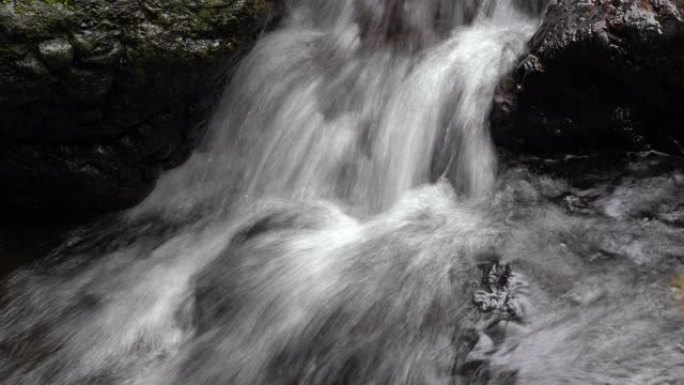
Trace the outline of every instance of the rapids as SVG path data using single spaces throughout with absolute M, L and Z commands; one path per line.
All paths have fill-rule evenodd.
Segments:
M 287 18 L 264 36 L 236 71 L 214 117 L 211 132 L 188 163 L 164 176 L 152 195 L 135 209 L 73 232 L 62 245 L 45 258 L 10 274 L 0 285 L 0 383 L 10 385 L 149 385 L 370 384 L 683 385 L 684 375 L 684 161 L 658 154 L 633 154 L 618 162 L 591 158 L 535 159 L 508 154 L 499 160 L 488 134 L 487 118 L 496 84 L 516 61 L 539 22 L 537 15 L 519 10 L 520 0 L 298 0 L 287 2 Z M 513 269 L 504 296 L 515 317 L 481 310 L 474 301 L 495 265 Z

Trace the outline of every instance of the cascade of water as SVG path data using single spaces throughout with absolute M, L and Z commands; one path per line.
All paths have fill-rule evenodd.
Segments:
M 225 175 L 239 168 L 244 180 L 239 192 L 251 201 L 264 197 L 330 199 L 352 207 L 361 213 L 378 213 L 388 208 L 409 189 L 445 176 L 465 196 L 481 198 L 491 193 L 496 169 L 496 158 L 490 142 L 486 120 L 497 81 L 512 66 L 537 22 L 522 14 L 508 1 L 410 1 L 348 0 L 331 2 L 296 2 L 279 30 L 263 38 L 238 71 L 213 124 L 214 132 L 206 153 L 196 156 L 191 174 L 215 181 L 223 179 L 235 184 L 235 177 Z M 178 183 L 174 181 L 168 188 L 177 191 Z
M 225 94 L 203 147 L 182 167 L 166 175 L 150 198 L 106 228 L 85 233 L 85 246 L 76 247 L 78 233 L 51 258 L 15 273 L 1 286 L 8 295 L 0 303 L 0 382 L 4 385 L 178 385 L 326 385 L 605 384 L 609 383 L 676 384 L 684 375 L 680 311 L 669 298 L 670 282 L 679 282 L 684 270 L 671 256 L 684 255 L 684 234 L 666 223 L 684 195 L 684 175 L 624 182 L 619 190 L 608 185 L 581 191 L 562 180 L 533 176 L 523 168 L 510 168 L 497 178 L 497 161 L 487 130 L 487 116 L 496 83 L 520 53 L 538 21 L 517 11 L 522 0 L 294 0 L 286 2 L 287 16 L 276 30 L 264 36 L 238 69 Z M 664 219 L 643 230 L 644 223 L 636 214 L 655 206 Z M 512 271 L 491 264 L 500 260 L 512 263 Z M 507 314 L 482 315 L 482 309 Z

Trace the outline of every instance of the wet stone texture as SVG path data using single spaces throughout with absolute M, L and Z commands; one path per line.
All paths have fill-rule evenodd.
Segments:
M 684 96 L 684 2 L 679 0 L 560 0 L 550 5 L 542 26 L 529 43 L 530 52 L 511 75 L 502 81 L 496 96 L 492 117 L 492 132 L 497 144 L 512 150 L 536 153 L 591 153 L 611 151 L 657 150 L 672 154 L 681 154 L 684 148 L 684 110 L 680 107 Z
M 32 0 L 1 0 L 0 5 L 0 187 L 0 206 L 17 212 L 74 209 L 81 211 L 101 211 L 131 206 L 142 199 L 153 187 L 160 171 L 176 166 L 185 159 L 205 130 L 207 119 L 234 62 L 248 49 L 277 11 L 270 0 L 121 1 L 89 0 L 42 1 Z

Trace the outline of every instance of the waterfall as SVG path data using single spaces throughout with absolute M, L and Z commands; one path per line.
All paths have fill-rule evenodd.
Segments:
M 492 193 L 496 171 L 496 157 L 488 134 L 487 119 L 494 91 L 500 77 L 511 69 L 538 21 L 522 14 L 508 1 L 376 1 L 297 2 L 290 6 L 289 16 L 278 30 L 264 37 L 238 70 L 213 123 L 213 131 L 204 154 L 198 154 L 182 173 L 194 170 L 184 185 L 204 190 L 196 196 L 214 195 L 225 207 L 225 190 L 234 189 L 236 167 L 243 179 L 238 194 L 251 202 L 264 197 L 299 199 L 324 199 L 337 202 L 360 214 L 377 214 L 387 209 L 412 188 L 446 177 L 463 197 L 485 198 Z M 198 178 L 218 185 L 211 192 Z M 158 189 L 177 191 L 178 180 L 170 186 Z
M 684 174 L 676 171 L 645 177 L 591 174 L 599 183 L 585 189 L 563 178 L 536 175 L 522 160 L 499 168 L 486 121 L 496 85 L 521 54 L 540 20 L 519 10 L 520 0 L 294 0 L 285 2 L 287 16 L 256 45 L 235 71 L 200 149 L 183 166 L 166 174 L 148 200 L 115 219 L 76 231 L 50 257 L 15 272 L 1 285 L 0 318 L 0 383 L 10 385 L 220 385 L 329 385 L 680 384 L 684 374 L 684 304 L 673 293 L 684 274 L 676 256 L 684 255 L 684 233 L 667 219 L 682 210 L 676 198 L 684 193 Z M 663 161 L 645 157 L 629 164 L 630 171 Z M 638 216 L 649 209 L 653 222 Z

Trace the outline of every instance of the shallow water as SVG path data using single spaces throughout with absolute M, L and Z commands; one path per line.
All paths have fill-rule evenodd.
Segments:
M 238 71 L 213 122 L 213 133 L 187 164 L 165 176 L 153 194 L 140 206 L 116 218 L 74 231 L 64 244 L 40 262 L 17 271 L 3 281 L 0 320 L 0 381 L 4 384 L 522 384 L 598 384 L 682 385 L 684 376 L 684 160 L 659 154 L 633 154 L 623 160 L 586 158 L 535 159 L 509 154 L 498 161 L 487 132 L 488 105 L 499 77 L 512 67 L 539 20 L 522 14 L 506 1 L 296 1 L 283 25 L 263 38 Z M 475 293 L 493 291 L 483 280 L 497 262 L 513 269 L 503 294 L 513 313 L 485 312 L 474 303 Z

